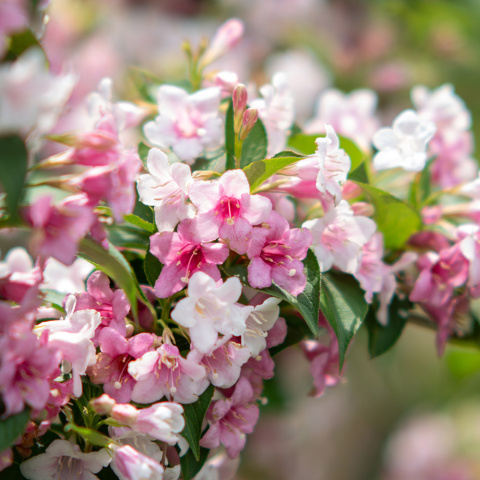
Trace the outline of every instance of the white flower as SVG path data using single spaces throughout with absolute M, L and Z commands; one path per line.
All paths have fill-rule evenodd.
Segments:
M 44 281 L 42 285 L 42 289 L 48 289 L 55 290 L 62 293 L 68 294 L 84 292 L 85 290 L 85 281 L 89 274 L 92 272 L 93 268 L 92 264 L 82 259 L 76 259 L 69 267 L 52 257 L 50 257 L 47 261 L 44 273 Z
M 20 470 L 23 476 L 30 480 L 74 479 L 79 480 L 92 480 L 98 478 L 94 474 L 99 472 L 102 468 L 107 466 L 111 460 L 109 453 L 105 449 L 95 452 L 87 453 L 83 453 L 78 445 L 69 442 L 65 440 L 56 439 L 52 442 L 46 450 L 44 454 L 37 455 L 20 464 Z
M 196 272 L 191 276 L 188 286 L 188 297 L 181 300 L 171 314 L 172 319 L 182 326 L 189 328 L 191 339 L 196 349 L 203 353 L 209 352 L 215 344 L 219 333 L 225 336 L 239 336 L 245 333 L 247 318 L 254 308 L 253 306 L 244 306 L 236 304 L 242 292 L 242 286 L 239 279 L 235 277 L 231 277 L 223 284 L 216 286 L 216 282 L 210 276 L 203 272 Z
M 191 171 L 189 166 L 181 163 L 175 163 L 169 166 L 168 158 L 162 151 L 156 148 L 152 148 L 148 153 L 147 166 L 150 174 L 141 175 L 137 182 L 137 187 L 141 202 L 147 205 L 151 205 L 155 207 L 155 219 L 159 232 L 163 232 L 167 231 L 172 232 L 179 221 L 188 218 L 193 218 L 196 210 L 192 204 L 187 203 L 188 188 L 192 180 Z
M 379 170 L 400 167 L 408 171 L 420 171 L 424 168 L 427 158 L 427 145 L 434 135 L 436 130 L 435 123 L 428 121 L 422 121 L 414 110 L 406 110 L 399 115 L 393 122 L 392 128 L 383 128 L 377 131 L 373 137 L 373 144 L 380 151 L 373 157 L 374 169 Z

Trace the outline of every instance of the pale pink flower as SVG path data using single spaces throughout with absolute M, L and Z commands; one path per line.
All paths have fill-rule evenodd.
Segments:
M 328 89 L 323 92 L 317 100 L 316 113 L 314 118 L 308 122 L 305 128 L 306 133 L 325 133 L 325 124 L 329 124 L 340 134 L 354 141 L 362 150 L 367 151 L 371 150 L 371 142 L 373 134 L 380 128 L 379 121 L 375 114 L 377 102 L 377 97 L 374 91 L 367 89 L 363 89 L 355 90 L 348 94 L 345 94 L 338 90 L 334 89 Z
M 66 440 L 56 439 L 49 445 L 44 453 L 33 457 L 20 464 L 20 470 L 23 476 L 30 480 L 40 480 L 63 479 L 74 478 L 80 480 L 91 480 L 99 478 L 95 474 L 110 463 L 111 458 L 108 452 L 104 449 L 95 452 L 83 453 L 78 445 L 73 444 Z
M 302 292 L 306 284 L 306 278 L 302 261 L 305 257 L 312 240 L 311 232 L 307 228 L 297 229 L 290 229 L 288 222 L 276 212 L 272 211 L 267 219 L 262 223 L 262 227 L 253 229 L 248 245 L 247 254 L 251 261 L 248 267 L 248 281 L 253 288 L 265 288 L 270 286 L 273 281 L 293 295 L 297 295 Z
M 210 242 L 217 237 L 215 232 L 211 228 L 203 231 L 197 226 L 195 222 L 187 219 L 180 223 L 176 232 L 169 232 L 157 233 L 150 238 L 150 250 L 164 265 L 160 275 L 155 284 L 155 294 L 161 298 L 166 298 L 183 289 L 194 272 L 200 271 L 205 272 L 215 280 L 219 280 L 221 276 L 217 266 L 225 261 L 229 253 L 228 247 L 224 244 Z
M 468 224 L 470 225 L 462 225 L 459 229 L 459 237 L 463 239 L 458 243 L 462 254 L 469 261 L 469 271 L 468 286 L 476 289 L 477 291 L 480 286 L 480 227 L 477 225 Z
M 92 382 L 96 384 L 103 384 L 103 389 L 107 394 L 118 402 L 126 403 L 130 401 L 135 381 L 129 373 L 128 367 L 130 362 L 141 357 L 152 348 L 156 337 L 152 334 L 146 333 L 141 333 L 133 336 L 128 339 L 124 338 L 118 331 L 106 326 L 101 331 L 98 337 L 101 353 L 98 354 L 96 364 L 90 367 L 87 372 Z
M 216 448 L 223 444 L 228 454 L 232 458 L 237 457 L 245 445 L 247 433 L 252 433 L 259 416 L 259 411 L 258 407 L 254 402 L 254 393 L 252 387 L 246 378 L 242 377 L 237 383 L 234 391 L 231 397 L 221 400 L 212 403 L 207 413 L 207 418 L 210 424 L 209 428 L 207 432 L 200 441 L 200 445 L 211 449 Z
M 145 136 L 154 145 L 163 148 L 172 148 L 173 152 L 182 160 L 189 164 L 193 163 L 195 158 L 199 157 L 206 148 L 216 148 L 220 146 L 223 138 L 222 121 L 219 116 L 220 96 L 220 89 L 215 87 L 200 90 L 191 95 L 181 88 L 169 85 L 162 85 L 159 89 L 157 94 L 160 114 L 155 120 L 147 123 L 144 127 Z
M 231 18 L 221 25 L 216 32 L 201 60 L 201 65 L 204 67 L 209 65 L 227 53 L 239 43 L 243 35 L 244 29 L 244 25 L 242 21 L 236 18 Z
M 30 206 L 26 208 L 25 218 L 28 224 L 32 226 L 34 230 L 30 241 L 32 250 L 35 254 L 47 257 L 51 256 L 68 265 L 73 264 L 78 247 L 78 243 L 89 231 L 96 219 L 91 202 L 85 194 L 79 194 L 68 197 L 56 205 L 51 205 L 51 198 L 47 196 L 40 197 Z
M 43 273 L 44 279 L 42 285 L 42 289 L 48 289 L 67 294 L 72 293 L 80 293 L 85 291 L 85 281 L 94 268 L 92 264 L 84 260 L 79 258 L 74 261 L 71 266 L 67 266 L 53 258 L 51 256 L 46 262 L 45 269 Z
M 342 200 L 338 205 L 326 212 L 323 217 L 305 222 L 302 226 L 310 229 L 313 239 L 312 248 L 316 255 L 319 262 L 321 271 L 325 272 L 334 266 L 345 272 L 350 273 L 356 272 L 360 265 L 363 246 L 371 239 L 376 229 L 375 222 L 367 217 L 355 216 L 347 201 Z
M 164 344 L 156 350 L 147 352 L 140 358 L 129 363 L 128 370 L 130 375 L 137 381 L 132 392 L 132 400 L 141 403 L 150 403 L 160 400 L 164 395 L 170 401 L 186 404 L 195 402 L 208 386 L 205 369 L 201 364 L 181 357 L 178 347 L 168 344 Z
M 112 467 L 121 480 L 163 480 L 164 468 L 159 462 L 153 460 L 149 457 L 140 453 L 129 445 L 127 445 L 114 449 L 114 454 Z
M 259 398 L 263 390 L 264 381 L 273 378 L 275 364 L 268 350 L 264 349 L 256 358 L 252 357 L 242 368 L 241 377 L 249 380 L 249 382 L 252 387 L 255 399 Z
M 213 86 L 221 88 L 221 97 L 224 98 L 231 97 L 234 89 L 239 82 L 237 73 L 230 71 L 220 71 L 212 74 L 211 82 L 213 83 Z
M 393 123 L 392 128 L 382 128 L 375 133 L 373 137 L 373 144 L 379 151 L 374 155 L 373 164 L 375 169 L 380 170 L 400 167 L 407 171 L 412 171 L 417 172 L 422 170 L 425 166 L 427 159 L 427 144 L 434 136 L 436 129 L 434 122 L 422 120 L 414 110 L 406 110 L 397 116 Z
M 228 278 L 224 283 L 220 280 L 217 282 L 204 272 L 196 272 L 191 277 L 188 286 L 188 296 L 179 301 L 171 314 L 172 319 L 179 324 L 188 328 L 192 343 L 196 349 L 203 353 L 210 352 L 217 341 L 219 334 L 226 336 L 241 336 L 245 331 L 247 318 L 254 308 L 250 306 L 244 306 L 237 303 L 242 293 L 242 285 L 237 277 Z
M 234 480 L 237 471 L 240 463 L 240 457 L 232 459 L 224 452 L 218 452 L 214 457 L 209 458 L 198 474 L 194 478 L 194 480 Z
M 172 231 L 181 220 L 188 218 L 193 218 L 195 213 L 195 207 L 191 204 L 187 202 L 188 194 L 188 187 L 192 180 L 190 166 L 180 163 L 169 164 L 167 155 L 157 148 L 151 148 L 148 154 L 147 161 L 147 166 L 149 173 L 140 176 L 137 182 L 137 188 L 141 202 L 155 207 L 155 219 L 159 232 Z
M 198 214 L 196 218 L 199 230 L 212 231 L 212 235 L 217 235 L 228 242 L 230 248 L 241 254 L 245 253 L 247 249 L 247 240 L 252 231 L 253 226 L 261 223 L 267 218 L 272 208 L 270 200 L 260 195 L 250 195 L 250 186 L 244 172 L 240 170 L 228 170 L 217 181 L 202 181 L 194 182 L 190 187 L 189 193 L 191 201 L 198 209 Z
M 284 149 L 286 144 L 286 140 L 292 125 L 293 125 L 295 112 L 294 99 L 290 92 L 286 76 L 282 73 L 276 73 L 272 78 L 272 83 L 264 85 L 260 88 L 260 92 L 263 98 L 254 100 L 250 103 L 250 107 L 257 109 L 260 117 L 267 131 L 268 141 L 268 156 L 270 157 Z

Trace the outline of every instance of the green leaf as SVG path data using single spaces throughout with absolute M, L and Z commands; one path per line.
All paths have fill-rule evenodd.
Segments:
M 350 171 L 348 175 L 348 180 L 365 183 L 369 183 L 368 178 L 368 174 L 365 162 L 362 162 L 358 167 Z
M 2 452 L 11 446 L 15 441 L 23 432 L 29 420 L 30 416 L 30 409 L 27 408 L 20 413 L 9 417 L 4 420 L 0 420 L 0 452 Z
M 141 142 L 138 145 L 138 154 L 144 166 L 146 167 L 147 163 L 148 154 L 150 150 L 150 146 L 149 148 L 145 143 Z
M 274 155 L 272 158 L 290 157 L 305 158 L 305 156 L 289 150 L 284 150 L 286 151 L 282 151 Z
M 200 448 L 199 443 L 202 431 L 202 424 L 206 413 L 211 402 L 214 390 L 213 384 L 209 386 L 206 390 L 195 403 L 184 405 L 185 429 L 181 432 L 182 436 L 186 439 L 191 449 L 196 460 L 200 460 Z
M 180 458 L 180 462 L 183 480 L 190 480 L 194 478 L 201 469 L 205 463 L 208 457 L 210 450 L 206 448 L 200 447 L 199 459 L 197 459 L 191 450 L 188 450 L 186 454 Z
M 42 51 L 45 57 L 45 61 L 47 62 L 44 52 L 37 39 L 31 30 L 27 29 L 20 32 L 15 33 L 9 37 L 9 41 L 8 50 L 3 60 L 10 61 L 14 61 L 20 56 L 27 50 L 35 46 L 37 49 Z
M 388 324 L 384 326 L 378 323 L 376 316 L 376 308 L 370 308 L 365 321 L 368 331 L 368 346 L 370 357 L 374 358 L 384 353 L 394 345 L 400 337 L 407 322 L 409 309 L 413 307 L 408 298 L 401 300 L 395 295 L 390 305 L 388 311 Z
M 306 155 L 310 155 L 316 152 L 317 146 L 315 142 L 318 137 L 325 136 L 320 134 L 305 134 L 301 133 L 293 136 L 289 138 L 288 142 L 288 146 L 293 148 L 299 152 Z
M 150 285 L 154 287 L 155 283 L 159 277 L 163 266 L 161 262 L 148 250 L 145 256 L 144 264 L 144 268 L 145 274 Z
M 321 293 L 320 297 L 322 314 L 323 313 L 334 330 L 338 340 L 339 350 L 339 366 L 341 372 L 347 349 L 353 337 L 362 323 L 367 313 L 368 305 L 365 300 L 363 291 L 353 276 L 338 272 L 330 271 L 322 275 L 321 284 Z
M 96 445 L 101 447 L 105 447 L 111 443 L 111 439 L 104 435 L 99 432 L 89 428 L 81 427 L 71 423 L 65 425 L 64 430 L 66 432 L 72 431 L 76 433 L 91 444 Z
M 17 136 L 13 135 L 0 137 L 0 182 L 3 186 L 3 190 L 6 194 L 6 207 L 10 217 L 16 217 L 18 205 L 22 197 L 24 181 L 27 169 L 28 156 L 26 148 L 22 139 Z
M 412 234 L 420 230 L 422 226 L 422 221 L 420 215 L 410 206 L 401 200 L 384 191 L 361 182 L 355 181 L 363 190 L 368 199 L 374 208 L 375 212 L 373 217 L 377 225 L 378 230 L 383 233 L 385 248 L 390 249 L 401 249 L 409 239 Z
M 351 171 L 355 170 L 363 161 L 365 156 L 356 143 L 349 139 L 340 135 L 338 135 L 340 142 L 340 148 L 344 150 L 349 157 L 351 161 Z
M 62 306 L 64 298 L 67 294 L 59 292 L 55 290 L 47 289 L 43 289 L 42 294 L 44 302 L 49 302 L 52 306 L 52 307 L 61 312 L 65 313 L 65 312 Z
M 129 223 L 138 227 L 150 233 L 153 233 L 155 229 L 155 225 L 143 219 L 136 215 L 132 214 L 127 214 L 129 215 L 124 215 L 124 220 Z
M 135 318 L 137 317 L 137 298 L 144 300 L 144 295 L 140 288 L 130 265 L 120 252 L 110 243 L 107 251 L 100 245 L 90 238 L 85 238 L 80 242 L 78 256 L 90 262 L 100 270 L 113 279 L 124 292 L 131 305 L 132 312 Z
M 431 191 L 431 173 L 430 169 L 432 161 L 429 161 L 426 165 L 423 170 L 416 175 L 410 186 L 408 197 L 409 202 L 415 209 L 420 209 L 425 201 L 430 195 Z
M 267 154 L 267 134 L 264 126 L 260 119 L 257 119 L 255 124 L 243 142 L 240 158 L 240 168 L 243 168 L 252 163 L 265 158 Z
M 234 123 L 234 119 L 233 104 L 231 99 L 226 113 L 225 124 L 225 138 L 226 160 L 226 170 L 230 170 L 235 168 L 235 140 Z
M 243 170 L 246 175 L 250 185 L 252 193 L 265 181 L 273 175 L 282 169 L 300 160 L 303 157 L 279 157 L 277 158 L 265 159 L 259 160 L 247 166 Z

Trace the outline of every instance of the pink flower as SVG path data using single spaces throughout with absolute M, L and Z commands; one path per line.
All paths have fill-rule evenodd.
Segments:
M 8 46 L 7 37 L 13 32 L 22 30 L 28 27 L 28 12 L 26 6 L 23 1 L 16 1 L 18 0 L 8 1 L 3 0 L 0 4 L 0 56 L 3 57 L 6 52 L 7 44 Z
M 371 140 L 374 133 L 379 127 L 379 122 L 375 115 L 375 111 L 377 102 L 377 96 L 372 90 L 366 89 L 355 90 L 348 94 L 345 94 L 335 89 L 328 89 L 323 92 L 318 99 L 316 109 L 316 116 L 306 126 L 305 131 L 308 133 L 323 133 L 325 130 L 325 124 L 331 124 L 334 129 L 340 134 L 355 141 L 364 151 L 369 151 L 371 147 Z
M 166 232 L 154 234 L 150 239 L 150 250 L 164 265 L 160 275 L 155 284 L 155 293 L 160 298 L 166 298 L 181 290 L 188 282 L 193 273 L 200 271 L 204 272 L 217 281 L 221 278 L 220 273 L 216 265 L 224 263 L 230 251 L 224 243 L 210 243 L 217 237 L 210 231 L 202 231 L 198 227 L 197 222 L 189 220 L 183 220 L 178 227 L 177 232 Z
M 192 343 L 196 349 L 203 353 L 209 353 L 217 341 L 219 334 L 227 337 L 241 335 L 245 332 L 246 326 L 245 322 L 253 307 L 245 306 L 236 303 L 240 298 L 242 291 L 242 285 L 237 277 L 228 278 L 224 284 L 221 280 L 217 282 L 204 272 L 196 272 L 191 277 L 188 287 L 188 296 L 178 302 L 171 314 L 172 319 L 179 324 L 188 328 Z
M 323 273 L 334 266 L 347 273 L 353 273 L 357 271 L 361 261 L 362 248 L 372 237 L 376 229 L 374 221 L 366 217 L 355 216 L 348 203 L 342 200 L 339 204 L 325 213 L 324 217 L 307 221 L 302 225 L 311 231 L 313 239 L 312 248 L 316 255 Z
M 244 29 L 244 25 L 242 21 L 232 17 L 219 27 L 215 34 L 201 60 L 201 63 L 204 67 L 209 65 L 227 53 L 238 44 L 243 35 Z
M 104 449 L 95 452 L 87 453 L 83 453 L 78 445 L 70 443 L 69 441 L 57 439 L 52 442 L 47 448 L 44 454 L 37 455 L 20 464 L 20 470 L 23 476 L 30 480 L 66 479 L 73 478 L 80 480 L 92 480 L 97 478 L 94 474 L 99 472 L 102 468 L 107 466 L 111 460 L 109 453 Z
M 203 437 L 200 442 L 202 446 L 210 449 L 216 448 L 222 444 L 224 445 L 228 454 L 232 458 L 237 457 L 245 445 L 246 437 L 246 433 L 252 433 L 259 416 L 259 411 L 258 407 L 254 402 L 254 393 L 252 387 L 247 379 L 242 377 L 237 383 L 232 396 L 223 400 L 219 400 L 212 403 L 207 413 L 207 417 L 210 424 L 208 431 Z
M 262 223 L 262 227 L 253 229 L 247 250 L 247 254 L 251 261 L 248 267 L 248 281 L 253 288 L 265 288 L 270 286 L 273 281 L 293 295 L 297 295 L 304 290 L 306 283 L 306 277 L 303 271 L 304 266 L 301 260 L 305 258 L 312 240 L 311 232 L 305 228 L 299 229 L 290 229 L 287 220 L 273 210 L 267 219 Z
M 110 280 L 102 271 L 95 271 L 89 277 L 87 283 L 87 291 L 76 295 L 76 300 L 75 311 L 88 310 L 94 310 L 99 312 L 102 320 L 97 330 L 93 342 L 98 343 L 97 337 L 101 330 L 106 327 L 110 327 L 116 330 L 125 337 L 126 333 L 125 317 L 130 312 L 130 305 L 123 290 L 119 289 L 112 290 L 110 287 Z
M 13 452 L 11 448 L 8 448 L 0 453 L 0 472 L 7 468 L 13 464 Z
M 195 212 L 195 208 L 192 204 L 187 203 L 188 193 L 188 187 L 192 180 L 190 167 L 181 163 L 176 163 L 169 165 L 168 158 L 162 151 L 156 148 L 151 148 L 148 154 L 147 166 L 150 173 L 140 176 L 137 182 L 137 188 L 141 202 L 155 207 L 155 219 L 159 232 L 173 231 L 179 221 L 189 218 L 193 218 Z
M 93 212 L 93 206 L 86 194 L 79 194 L 68 197 L 57 205 L 51 205 L 51 198 L 47 196 L 40 197 L 29 207 L 27 207 L 25 216 L 27 222 L 33 227 L 34 231 L 30 242 L 32 250 L 35 254 L 47 257 L 51 256 L 68 265 L 74 261 L 79 241 L 88 233 L 96 218 Z
M 121 480 L 136 480 L 140 479 L 145 480 L 162 480 L 163 478 L 164 469 L 161 464 L 140 453 L 129 445 L 124 446 L 116 449 L 113 460 L 113 467 Z
M 215 228 L 221 239 L 226 240 L 231 248 L 241 254 L 245 253 L 247 248 L 247 241 L 253 226 L 266 220 L 272 208 L 270 200 L 260 195 L 250 195 L 250 187 L 245 174 L 240 170 L 231 170 L 226 172 L 216 181 L 199 181 L 192 184 L 189 192 L 191 201 L 198 209 L 198 228 L 212 231 L 213 236 Z
M 118 331 L 106 326 L 101 331 L 98 337 L 101 353 L 97 356 L 97 363 L 89 368 L 87 372 L 93 383 L 98 384 L 103 384 L 104 391 L 118 402 L 126 403 L 130 402 L 133 388 L 135 384 L 133 377 L 129 374 L 128 367 L 131 362 L 141 357 L 152 348 L 155 340 L 155 336 L 148 333 L 140 333 L 128 339 L 124 338 Z
M 145 136 L 152 144 L 161 148 L 172 148 L 173 152 L 182 160 L 189 164 L 193 163 L 195 159 L 201 155 L 205 148 L 215 148 L 220 146 L 223 138 L 222 122 L 219 117 L 220 95 L 220 89 L 214 87 L 200 90 L 191 95 L 181 88 L 169 85 L 162 85 L 158 90 L 159 116 L 153 121 L 147 123 L 144 127 Z
M 128 367 L 129 374 L 137 381 L 132 392 L 132 400 L 141 403 L 151 403 L 159 400 L 164 396 L 170 401 L 186 404 L 195 402 L 200 394 L 207 388 L 208 384 L 204 367 L 195 362 L 182 358 L 177 347 L 169 344 L 164 344 L 156 350 L 147 352 L 140 358 L 131 362 Z

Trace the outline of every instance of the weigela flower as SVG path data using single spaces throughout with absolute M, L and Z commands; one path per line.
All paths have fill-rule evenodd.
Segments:
M 417 172 L 424 168 L 427 158 L 427 144 L 434 136 L 436 129 L 434 122 L 422 120 L 414 110 L 407 110 L 396 117 L 391 128 L 382 128 L 375 133 L 373 137 L 373 144 L 380 151 L 374 156 L 373 163 L 375 170 L 381 170 L 399 167 L 405 170 Z
M 276 212 L 272 211 L 269 216 L 262 224 L 262 228 L 254 228 L 251 234 L 247 250 L 247 254 L 251 261 L 248 267 L 248 281 L 253 288 L 265 288 L 270 286 L 273 281 L 293 295 L 297 295 L 304 290 L 306 283 L 306 278 L 302 261 L 305 257 L 312 240 L 311 232 L 307 228 L 297 229 L 290 229 L 288 222 Z
M 169 165 L 168 158 L 162 151 L 156 148 L 151 148 L 148 154 L 147 161 L 147 166 L 149 173 L 140 176 L 137 182 L 137 188 L 141 202 L 155 207 L 155 219 L 159 232 L 172 231 L 181 220 L 188 218 L 193 218 L 196 210 L 192 204 L 187 203 L 188 193 L 188 187 L 192 180 L 190 167 L 181 163 L 176 163 Z
M 207 148 L 215 148 L 220 146 L 223 139 L 222 121 L 219 116 L 220 96 L 220 89 L 215 87 L 200 90 L 191 95 L 181 88 L 169 85 L 159 87 L 157 95 L 160 115 L 153 121 L 147 123 L 144 127 L 145 136 L 152 144 L 161 148 L 171 148 L 178 158 L 190 164 Z
M 294 99 L 289 89 L 286 75 L 282 73 L 276 73 L 272 78 L 272 83 L 264 85 L 259 89 L 263 98 L 254 100 L 250 103 L 250 107 L 257 109 L 260 117 L 266 128 L 268 137 L 268 156 L 270 157 L 284 149 L 287 137 L 294 120 Z
M 215 280 L 219 280 L 221 276 L 217 266 L 225 261 L 229 253 L 228 247 L 222 243 L 210 243 L 218 236 L 210 229 L 201 230 L 195 220 L 184 220 L 180 223 L 176 232 L 155 233 L 150 239 L 150 250 L 164 265 L 159 277 L 155 284 L 155 294 L 160 298 L 166 298 L 181 290 L 189 281 L 192 274 L 198 271 L 205 272 Z
M 230 248 L 241 254 L 246 252 L 248 238 L 254 225 L 261 223 L 267 218 L 272 208 L 270 200 L 260 195 L 250 195 L 250 186 L 244 172 L 240 170 L 228 170 L 217 181 L 202 181 L 194 182 L 190 187 L 189 193 L 191 201 L 198 209 L 198 214 L 196 218 L 200 230 L 212 232 L 212 236 L 216 235 L 228 242 Z
M 237 383 L 234 391 L 231 397 L 221 400 L 212 403 L 207 413 L 210 426 L 207 432 L 200 441 L 200 445 L 211 449 L 216 448 L 223 444 L 228 454 L 232 458 L 237 457 L 245 445 L 246 439 L 246 434 L 253 432 L 254 427 L 258 419 L 259 412 L 258 406 L 254 403 L 254 393 L 252 387 L 246 378 L 242 377 Z
M 164 468 L 159 462 L 155 461 L 149 457 L 140 453 L 129 445 L 126 445 L 114 450 L 114 454 L 112 467 L 121 480 L 136 480 L 140 479 L 145 480 L 163 480 Z
M 70 443 L 69 441 L 57 439 L 49 445 L 44 453 L 33 457 L 20 464 L 20 470 L 23 476 L 30 480 L 48 480 L 60 478 L 64 479 L 73 478 L 80 480 L 91 480 L 99 478 L 95 474 L 110 463 L 111 458 L 108 452 L 104 449 L 95 452 L 83 453 L 78 445 Z
M 376 226 L 374 221 L 366 217 L 354 215 L 352 209 L 346 201 L 342 200 L 339 204 L 325 213 L 324 217 L 305 222 L 303 226 L 310 230 L 313 238 L 312 249 L 316 254 L 322 273 L 334 266 L 347 273 L 353 273 L 357 271 L 361 260 L 362 248 L 372 237 L 376 230 Z
M 170 401 L 186 404 L 195 402 L 208 386 L 205 369 L 201 364 L 181 357 L 178 347 L 168 344 L 164 344 L 155 350 L 147 352 L 140 358 L 129 363 L 128 370 L 130 375 L 137 381 L 132 392 L 132 400 L 141 403 L 151 403 L 159 400 L 164 396 Z
M 221 280 L 217 282 L 204 272 L 198 272 L 192 275 L 188 287 L 188 296 L 179 302 L 171 314 L 172 319 L 181 325 L 188 328 L 192 343 L 196 349 L 203 353 L 209 352 L 215 344 L 219 334 L 226 336 L 241 336 L 246 330 L 246 319 L 254 307 L 236 304 L 242 294 L 242 286 L 238 277 L 231 277 L 221 284 Z
M 244 25 L 242 21 L 236 18 L 231 18 L 219 27 L 216 32 L 201 60 L 203 66 L 207 66 L 224 55 L 234 47 L 236 46 L 243 36 L 244 29 Z
M 379 121 L 375 115 L 375 111 L 377 103 L 377 96 L 374 91 L 367 89 L 363 89 L 355 90 L 347 94 L 335 89 L 328 89 L 321 94 L 317 102 L 315 117 L 306 124 L 305 133 L 321 133 L 325 132 L 325 124 L 329 124 L 340 134 L 355 141 L 362 150 L 369 151 L 370 149 L 372 136 L 379 127 Z

